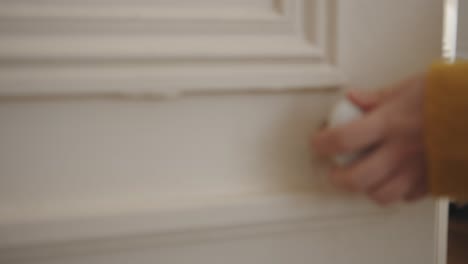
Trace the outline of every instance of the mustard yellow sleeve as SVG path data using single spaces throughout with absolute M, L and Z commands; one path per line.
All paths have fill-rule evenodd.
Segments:
M 428 165 L 428 170 L 430 191 L 437 196 L 446 196 L 461 201 L 468 201 L 468 62 L 458 62 L 453 64 L 443 63 L 438 63 L 432 66 L 428 73 L 427 80 L 427 87 L 424 102 L 425 141 Z

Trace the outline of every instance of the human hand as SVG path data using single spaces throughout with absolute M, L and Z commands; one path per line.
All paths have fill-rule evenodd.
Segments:
M 423 126 L 423 101 L 425 86 L 425 75 L 419 75 L 384 90 L 371 92 L 357 91 L 352 91 L 347 94 L 348 98 L 365 112 L 362 118 L 344 125 L 323 130 L 313 137 L 313 147 L 317 153 L 326 156 L 332 156 L 357 152 L 364 149 L 369 149 L 365 156 L 347 166 L 334 168 L 330 176 L 332 182 L 336 185 L 351 191 L 364 193 L 381 205 L 385 205 L 404 200 L 411 201 L 419 199 L 427 193 L 427 182 Z

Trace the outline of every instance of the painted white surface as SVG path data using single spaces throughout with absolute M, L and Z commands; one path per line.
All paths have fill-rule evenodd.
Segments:
M 287 89 L 294 88 L 336 86 L 343 82 L 341 74 L 336 67 L 336 1 L 319 0 L 221 1 L 184 1 L 160 2 L 144 1 L 136 2 L 126 0 L 111 4 L 105 1 L 0 1 L 0 59 L 6 61 L 7 67 L 0 67 L 0 94 L 91 93 L 163 94 L 205 90 Z
M 33 261 L 20 263 L 60 264 L 65 263 L 77 264 L 128 263 L 197 263 L 272 263 L 276 264 L 291 263 L 349 263 L 353 264 L 368 263 L 392 264 L 397 263 L 434 263 L 433 243 L 435 239 L 431 231 L 434 223 L 424 212 L 433 210 L 433 204 L 428 202 L 414 207 L 407 208 L 399 214 L 375 218 L 359 219 L 355 221 L 344 221 L 338 217 L 319 221 L 313 219 L 304 221 L 288 222 L 277 225 L 265 224 L 230 228 L 203 230 L 195 232 L 153 236 L 147 234 L 139 237 L 130 237 L 104 242 L 94 241 L 75 244 L 63 244 L 53 248 L 43 248 L 27 251 L 28 254 L 46 255 L 54 252 L 55 258 L 37 258 Z
M 457 1 L 458 7 L 458 23 L 457 46 L 457 57 L 461 58 L 466 59 L 468 58 L 468 3 L 465 1 Z
M 107 11 L 108 0 L 95 0 L 93 8 L 75 9 L 70 6 L 74 1 L 42 0 L 40 5 L 24 1 L 1 1 L 0 5 L 24 5 L 0 12 L 0 94 L 0 240 L 0 262 L 11 263 L 248 263 L 440 263 L 441 231 L 436 203 L 428 200 L 410 207 L 379 209 L 363 199 L 340 193 L 326 184 L 324 163 L 309 155 L 308 138 L 328 114 L 344 74 L 350 86 L 377 87 L 420 70 L 441 54 L 442 4 L 436 0 L 376 1 L 372 0 L 334 1 L 269 1 L 199 0 L 203 10 L 192 8 L 193 1 L 155 1 L 156 7 L 148 8 L 148 1 L 123 1 Z M 159 46 L 128 33 L 137 27 L 162 41 Z M 50 34 L 60 35 L 68 28 L 66 40 L 46 39 L 43 31 L 51 25 Z M 116 32 L 85 43 L 86 38 L 112 27 Z M 81 23 L 60 20 L 71 12 Z M 312 9 L 304 13 L 295 8 L 302 2 Z M 126 23 L 126 16 L 139 16 L 136 23 Z M 335 38 L 329 35 L 333 24 L 337 25 Z M 12 25 L 22 30 L 16 33 L 8 32 Z M 179 95 L 169 100 L 159 96 L 170 94 Z M 315 29 L 302 30 L 304 25 L 316 25 Z M 322 12 L 329 4 L 335 12 Z M 152 12 L 162 7 L 170 13 Z M 50 23 L 53 16 L 62 23 Z M 64 42 L 73 46 L 55 46 Z M 152 24 L 150 20 L 168 22 Z M 125 42 L 114 42 L 113 36 Z
M 452 60 L 456 58 L 457 49 L 458 27 L 458 22 L 459 4 L 459 0 L 444 0 L 445 5 L 444 10 L 444 20 L 443 43 L 443 57 Z

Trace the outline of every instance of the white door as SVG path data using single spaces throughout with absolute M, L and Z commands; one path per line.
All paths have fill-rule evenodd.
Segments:
M 44 0 L 0 0 L 0 263 L 86 264 L 109 263 L 116 264 L 253 263 L 440 264 L 444 263 L 446 204 L 428 199 L 413 205 L 381 209 L 361 197 L 341 193 L 327 184 L 326 166 L 310 154 L 308 140 L 327 114 L 343 86 L 377 87 L 422 70 L 441 54 L 442 19 L 443 9 L 441 0 Z
M 457 28 L 457 32 L 452 32 L 452 38 L 454 38 L 456 43 L 457 57 L 467 60 L 468 56 L 468 4 L 466 1 L 450 0 L 450 3 L 452 7 L 456 22 L 454 23 L 458 23 Z

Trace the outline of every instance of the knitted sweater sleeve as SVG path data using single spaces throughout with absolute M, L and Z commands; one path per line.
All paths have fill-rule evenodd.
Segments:
M 458 62 L 453 64 L 443 63 L 438 63 L 433 65 L 429 71 L 427 79 L 427 87 L 424 100 L 424 111 L 425 141 L 428 165 L 429 184 L 432 194 L 439 196 L 446 196 L 461 201 L 468 201 L 468 62 Z

